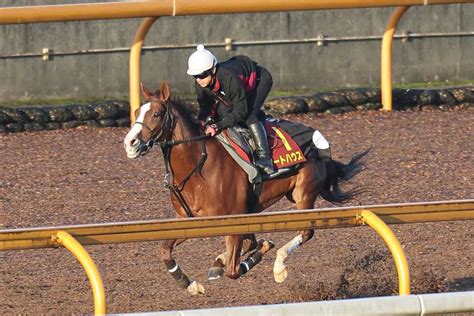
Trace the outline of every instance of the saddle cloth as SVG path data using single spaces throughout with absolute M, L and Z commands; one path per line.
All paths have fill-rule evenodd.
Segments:
M 277 120 L 268 120 L 263 123 L 266 130 L 272 158 L 276 172 L 268 178 L 273 178 L 287 172 L 297 169 L 301 163 L 306 161 L 303 151 L 294 139 L 282 128 Z M 253 164 L 257 158 L 254 151 L 255 146 L 249 130 L 239 127 L 232 127 L 225 130 L 216 137 L 222 143 L 225 148 L 234 159 L 247 173 L 251 183 L 256 183 L 261 182 L 263 177 L 259 169 Z M 313 130 L 304 126 L 306 129 Z M 284 121 L 287 123 L 293 124 L 293 123 Z M 294 123 L 298 125 L 303 125 Z

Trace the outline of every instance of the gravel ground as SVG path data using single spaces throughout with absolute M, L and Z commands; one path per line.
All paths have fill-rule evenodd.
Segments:
M 224 250 L 223 238 L 193 239 L 175 249 L 175 257 L 184 271 L 192 278 L 204 283 L 206 294 L 192 297 L 177 287 L 159 259 L 159 242 L 135 243 L 86 247 L 104 278 L 108 313 L 136 312 L 309 301 L 388 295 L 398 293 L 397 275 L 391 255 L 381 239 L 367 227 L 317 231 L 312 241 L 299 249 L 288 259 L 289 277 L 283 284 L 273 282 L 272 267 L 275 254 L 274 249 L 246 276 L 238 280 L 223 278 L 210 282 L 206 280 L 206 273 L 216 255 Z M 3 229 L 30 227 L 115 222 L 169 218 L 174 216 L 169 200 L 169 193 L 161 187 L 163 164 L 158 150 L 137 161 L 127 160 L 121 142 L 127 130 L 123 128 L 96 129 L 79 127 L 78 129 L 0 135 L 0 223 Z M 371 189 L 349 205 L 362 205 L 466 199 L 474 199 L 474 165 L 472 161 L 474 145 L 474 111 L 470 110 L 444 111 L 419 111 L 387 113 L 375 111 L 334 115 L 297 115 L 285 117 L 319 128 L 331 142 L 334 159 L 347 162 L 353 153 L 372 146 L 367 162 L 368 169 L 354 180 L 353 185 L 366 185 Z M 82 268 L 68 251 L 62 248 L 0 252 L 0 314 L 83 314 L 93 312 L 93 298 L 88 279 Z M 461 221 L 399 225 L 392 226 L 406 252 L 410 269 L 413 293 L 423 293 L 474 290 L 474 221 Z M 295 232 L 259 235 L 271 239 L 280 247 L 294 236 Z M 295 208 L 287 200 L 276 203 L 270 210 L 286 210 Z M 318 201 L 316 207 L 331 207 L 330 203 Z

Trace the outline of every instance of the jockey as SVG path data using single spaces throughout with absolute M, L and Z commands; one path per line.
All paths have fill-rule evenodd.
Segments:
M 195 87 L 200 108 L 199 118 L 206 125 L 205 133 L 212 136 L 223 129 L 237 125 L 241 125 L 248 128 L 255 142 L 258 159 L 256 165 L 268 174 L 274 173 L 274 169 L 271 157 L 265 129 L 262 123 L 265 119 L 265 115 L 262 110 L 263 104 L 271 89 L 273 82 L 270 72 L 246 56 L 236 56 L 226 61 L 219 63 L 214 55 L 202 45 L 198 45 L 196 51 L 189 57 L 187 74 L 195 78 Z

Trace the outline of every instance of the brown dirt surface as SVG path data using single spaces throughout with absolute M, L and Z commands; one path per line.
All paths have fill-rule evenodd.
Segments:
M 283 284 L 275 284 L 272 269 L 276 248 L 265 255 L 261 263 L 239 280 L 224 278 L 207 282 L 206 274 L 216 255 L 224 250 L 223 238 L 207 238 L 190 240 L 178 247 L 173 254 L 187 275 L 205 285 L 206 294 L 192 297 L 178 288 L 160 260 L 159 242 L 148 242 L 91 246 L 86 247 L 104 279 L 108 313 L 141 312 L 324 300 L 389 295 L 398 293 L 397 275 L 392 257 L 382 240 L 369 227 L 318 230 L 313 239 L 288 257 L 289 277 Z M 169 194 L 161 185 L 164 170 L 160 151 L 156 150 L 139 160 L 127 160 L 122 144 L 127 128 L 78 129 L 0 135 L 0 200 L 2 229 L 159 219 L 175 217 L 169 201 Z M 453 111 L 420 111 L 385 113 L 376 111 L 329 115 L 295 115 L 285 117 L 319 128 L 331 142 L 334 159 L 347 162 L 353 153 L 371 147 L 366 170 L 353 181 L 352 185 L 366 185 L 371 189 L 347 205 L 363 205 L 467 199 L 474 198 L 473 130 L 474 110 L 457 110 Z M 0 252 L 0 314 L 76 314 L 93 313 L 92 291 L 85 272 L 73 256 L 63 248 Z M 405 250 L 410 268 L 413 294 L 474 290 L 474 221 L 454 221 L 391 226 Z M 297 232 L 258 235 L 272 239 L 278 247 L 290 240 Z M 295 206 L 283 199 L 269 210 L 290 210 Z M 315 207 L 331 207 L 329 203 L 319 200 Z

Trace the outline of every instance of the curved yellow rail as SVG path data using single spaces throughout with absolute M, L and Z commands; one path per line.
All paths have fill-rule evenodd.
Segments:
M 360 219 L 362 222 L 367 224 L 379 234 L 382 238 L 389 248 L 391 252 L 394 259 L 397 270 L 399 281 L 399 295 L 410 295 L 410 280 L 408 264 L 403 250 L 397 238 L 390 228 L 374 213 L 367 210 L 363 210 L 360 214 Z
M 100 275 L 94 263 L 91 258 L 87 252 L 77 240 L 68 233 L 64 231 L 59 231 L 53 236 L 53 240 L 57 243 L 61 244 L 71 252 L 78 260 L 81 264 L 85 270 L 90 281 L 92 287 L 94 299 L 94 309 L 95 315 L 105 315 L 106 313 L 105 293 L 102 280 Z
M 385 29 L 382 42 L 381 73 L 381 89 L 383 110 L 392 111 L 392 93 L 391 64 L 392 48 L 393 36 L 397 25 L 399 21 L 404 14 L 409 8 L 409 6 L 400 6 L 393 12 Z
M 130 57 L 130 100 L 130 119 L 131 125 L 135 120 L 135 111 L 139 108 L 140 104 L 140 56 L 143 44 L 144 39 L 149 30 L 154 23 L 159 17 L 150 17 L 145 19 L 140 26 L 135 36 L 133 44 L 131 48 Z

